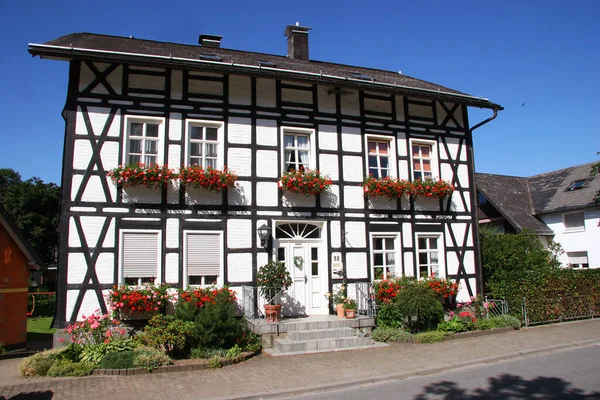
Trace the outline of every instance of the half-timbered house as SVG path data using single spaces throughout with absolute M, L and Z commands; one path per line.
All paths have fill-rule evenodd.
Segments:
M 328 314 L 331 306 L 323 295 L 345 279 L 350 283 L 369 282 L 386 274 L 427 275 L 434 273 L 460 280 L 462 300 L 477 293 L 479 276 L 472 138 L 472 130 L 495 117 L 502 107 L 489 101 L 398 73 L 310 60 L 307 27 L 287 26 L 288 55 L 282 56 L 221 48 L 219 36 L 201 35 L 198 46 L 76 32 L 42 44 L 29 44 L 31 55 L 70 62 L 67 98 L 63 114 L 66 122 L 60 230 L 58 320 L 62 325 L 98 308 L 106 310 L 104 295 L 115 283 L 167 283 L 176 288 L 191 285 L 228 285 L 239 292 L 244 285 L 254 285 L 257 269 L 271 258 L 287 263 L 295 281 L 291 291 L 300 314 Z M 121 164 L 137 161 L 177 167 L 193 164 L 230 168 L 239 176 L 236 187 L 217 194 L 175 184 L 162 189 L 116 187 L 106 173 Z M 438 200 L 403 196 L 393 200 L 366 197 L 361 183 L 368 173 L 411 180 L 430 177 L 452 182 L 456 189 L 450 198 Z M 302 167 L 319 170 L 333 180 L 330 190 L 312 197 L 281 191 L 278 185 L 283 170 Z M 468 106 L 491 109 L 494 116 L 470 129 Z M 270 239 L 262 246 L 257 229 L 264 225 L 270 230 Z

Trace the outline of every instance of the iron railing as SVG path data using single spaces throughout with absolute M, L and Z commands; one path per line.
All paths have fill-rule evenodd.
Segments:
M 579 319 L 592 318 L 600 316 L 600 296 L 596 295 L 583 295 L 579 296 L 546 297 L 542 296 L 532 298 L 523 298 L 522 303 L 522 314 L 524 326 L 528 326 Z
M 484 310 L 484 316 L 488 318 L 495 317 L 508 314 L 508 302 L 504 299 L 495 299 L 489 298 L 485 295 L 483 304 Z
M 374 284 L 369 282 L 361 282 L 350 285 L 349 290 L 353 287 L 355 288 L 355 297 L 357 304 L 357 314 L 363 316 L 372 317 L 376 316 L 377 308 L 375 298 Z
M 284 289 L 269 287 L 264 287 L 242 286 L 242 307 L 244 315 L 247 319 L 256 319 L 265 317 L 264 311 L 264 304 L 290 304 L 289 297 Z

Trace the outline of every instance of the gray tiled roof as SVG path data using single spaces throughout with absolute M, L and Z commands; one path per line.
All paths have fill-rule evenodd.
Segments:
M 590 169 L 596 163 L 588 163 L 582 165 L 571 167 L 526 178 L 491 174 L 476 173 L 476 186 L 502 215 L 519 231 L 523 229 L 529 229 L 541 234 L 552 234 L 551 230 L 535 216 L 556 212 L 594 207 L 594 196 L 600 189 L 600 176 L 590 177 Z M 574 190 L 567 190 L 574 181 L 587 179 L 585 187 Z
M 282 56 L 221 48 L 204 47 L 197 45 L 182 44 L 89 33 L 74 33 L 49 41 L 43 45 L 58 46 L 73 49 L 73 55 L 76 49 L 113 52 L 128 53 L 139 55 L 170 57 L 191 60 L 198 60 L 200 53 L 219 55 L 224 63 L 254 66 L 259 66 L 257 60 L 271 61 L 279 71 L 287 70 L 302 73 L 308 73 L 347 78 L 357 78 L 352 73 L 357 72 L 373 78 L 374 82 L 395 85 L 410 89 L 433 91 L 439 94 L 429 92 L 427 96 L 440 97 L 444 94 L 462 96 L 470 96 L 458 91 L 436 84 L 391 71 L 332 63 L 313 60 L 305 61 Z M 473 96 L 461 99 L 466 103 L 488 108 L 503 108 L 486 99 L 482 99 Z M 39 45 L 31 44 L 29 51 L 33 54 L 49 54 L 61 52 L 63 56 L 68 53 L 59 49 L 42 49 Z M 265 69 L 256 70 L 256 74 L 283 75 L 276 71 Z M 346 81 L 347 86 L 358 85 L 368 85 L 369 81 L 358 82 Z M 116 54 L 110 58 L 119 59 L 127 56 Z M 227 69 L 227 65 L 218 66 L 214 64 L 214 68 Z M 307 81 L 316 79 L 306 76 Z M 165 64 L 170 60 L 165 59 Z

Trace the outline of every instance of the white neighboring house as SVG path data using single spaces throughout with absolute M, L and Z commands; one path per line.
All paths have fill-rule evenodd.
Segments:
M 478 216 L 480 224 L 493 224 L 503 231 L 518 232 L 524 229 L 529 229 L 548 239 L 552 239 L 561 245 L 564 251 L 560 258 L 562 265 L 577 269 L 588 268 L 600 268 L 600 210 L 593 200 L 600 187 L 600 176 L 590 176 L 591 167 L 596 163 L 589 163 L 526 178 L 476 173 L 476 179 L 478 194 Z
M 468 106 L 487 108 L 496 112 L 503 107 L 484 99 L 393 72 L 309 60 L 307 27 L 287 26 L 288 55 L 281 56 L 220 48 L 220 36 L 201 35 L 197 46 L 76 32 L 42 44 L 29 44 L 30 54 L 70 62 L 66 105 L 63 113 L 66 123 L 60 230 L 59 270 L 56 320 L 58 327 L 105 306 L 104 294 L 115 284 L 166 283 L 178 289 L 193 285 L 228 285 L 240 293 L 242 286 L 255 285 L 257 269 L 272 259 L 285 262 L 295 281 L 291 293 L 296 302 L 292 314 L 328 314 L 332 311 L 324 295 L 345 279 L 348 283 L 369 282 L 385 273 L 415 276 L 434 273 L 460 281 L 459 299 L 465 300 L 479 291 L 480 281 L 473 176 L 472 128 L 468 124 Z M 239 176 L 238 187 L 217 194 L 177 185 L 160 190 L 119 188 L 111 183 L 106 171 L 132 161 L 178 166 L 197 164 L 231 168 Z M 429 176 L 450 182 L 457 188 L 451 197 L 440 200 L 402 197 L 393 200 L 365 198 L 361 182 L 370 173 L 410 180 Z M 283 171 L 301 165 L 320 170 L 334 181 L 329 192 L 314 196 L 297 196 L 277 188 Z M 264 224 L 269 227 L 271 239 L 263 247 L 256 230 Z M 304 265 L 293 262 L 301 257 Z

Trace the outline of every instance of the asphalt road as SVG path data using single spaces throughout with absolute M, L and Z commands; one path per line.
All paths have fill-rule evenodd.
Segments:
M 350 387 L 346 389 L 304 394 L 285 398 L 302 399 L 368 399 L 372 400 L 395 399 L 428 400 L 481 400 L 528 399 L 543 400 L 600 399 L 600 342 L 592 345 L 493 363 L 481 365 L 430 375 Z

